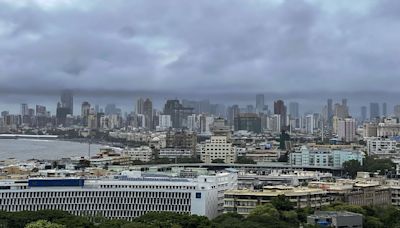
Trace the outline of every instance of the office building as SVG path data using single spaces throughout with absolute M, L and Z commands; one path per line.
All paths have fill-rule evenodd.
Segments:
M 256 112 L 259 113 L 263 112 L 264 111 L 265 103 L 265 99 L 264 94 L 257 94 L 256 97 Z
M 193 152 L 191 149 L 185 148 L 161 148 L 159 152 L 159 157 L 162 158 L 176 159 L 177 158 L 189 158 L 193 157 Z
M 242 190 L 229 190 L 225 192 L 224 203 L 225 213 L 237 213 L 244 216 L 248 216 L 252 210 L 256 208 L 257 206 L 269 203 L 275 198 L 282 195 L 286 197 L 293 203 L 295 208 L 305 208 L 309 207 L 311 208 L 318 209 L 322 207 L 330 204 L 329 197 L 326 191 L 316 188 L 297 187 L 285 186 L 264 186 L 262 191 L 257 191 L 244 189 Z
M 244 130 L 256 133 L 261 133 L 261 119 L 257 114 L 253 113 L 241 113 L 237 115 L 234 120 L 234 129 L 235 131 Z
M 188 116 L 193 114 L 193 108 L 188 107 L 184 107 L 179 101 L 180 100 L 167 100 L 166 105 L 165 103 L 163 114 L 166 115 L 170 115 L 172 124 L 172 127 L 178 129 L 185 127 L 187 124 L 187 118 Z
M 394 105 L 394 116 L 398 118 L 400 118 L 400 105 L 396 105 L 395 107 Z
M 370 121 L 377 121 L 375 120 L 380 118 L 380 116 L 379 103 L 370 103 Z
M 67 115 L 70 115 L 71 109 L 67 107 L 62 107 L 62 104 L 60 103 L 58 103 L 56 111 L 56 124 L 59 125 L 65 126 L 66 125 Z
M 307 134 L 313 134 L 314 132 L 315 127 L 314 122 L 314 115 L 312 114 L 310 114 L 305 116 L 305 130 Z
M 158 121 L 159 120 L 158 128 L 161 130 L 166 130 L 172 127 L 171 116 L 169 115 L 159 115 Z
M 214 120 L 211 127 L 212 134 L 216 136 L 226 136 L 229 138 L 231 135 L 231 131 L 232 131 L 230 126 L 226 125 L 226 120 L 220 117 L 215 119 Z
M 144 114 L 144 100 L 143 98 L 139 98 L 137 101 L 136 106 L 136 114 Z
M 334 106 L 334 116 L 336 116 L 338 118 L 343 119 L 349 117 L 348 107 L 342 103 L 343 104 L 336 103 Z
M 91 106 L 89 102 L 86 101 L 82 103 L 81 110 L 81 114 L 82 122 L 83 126 L 88 126 L 88 116 L 89 118 L 90 110 Z
M 73 115 L 73 94 L 71 90 L 63 90 L 61 94 L 61 108 L 66 108 L 63 110 L 67 110 L 67 114 L 72 115 Z
M 387 104 L 385 101 L 382 105 L 382 115 L 383 117 L 387 117 L 388 116 L 387 113 Z
M 124 150 L 122 154 L 125 156 L 130 157 L 131 160 L 137 160 L 145 162 L 147 162 L 151 161 L 153 157 L 153 153 L 152 149 L 148 146 L 139 146 L 141 147 L 128 148 Z
M 287 116 L 287 111 L 286 106 L 285 106 L 283 101 L 282 100 L 278 100 L 274 102 L 274 114 L 277 114 L 281 116 L 280 120 L 281 122 L 281 129 L 284 130 L 286 129 L 287 124 L 286 120 Z
M 325 150 L 313 149 L 311 150 L 305 146 L 302 146 L 301 148 L 289 154 L 289 163 L 292 165 L 306 167 L 325 167 L 342 168 L 343 163 L 350 160 L 358 160 L 362 165 L 363 153 L 359 151 L 341 150 Z
M 143 113 L 139 113 L 142 114 L 143 114 L 145 119 L 145 128 L 149 129 L 153 129 L 153 107 L 152 102 L 148 97 L 143 103 Z
M 27 110 L 29 110 L 28 105 L 29 104 L 21 104 L 21 116 L 28 116 L 29 115 L 29 111 Z
M 329 126 L 332 127 L 332 123 L 333 111 L 333 103 L 332 99 L 328 99 L 327 102 L 327 121 Z
M 105 107 L 104 112 L 105 110 L 105 115 L 121 115 L 121 109 L 119 108 L 117 108 L 116 104 L 107 104 Z
M 386 118 L 384 122 L 382 123 L 378 123 L 377 128 L 377 136 L 380 137 L 387 137 L 400 136 L 400 123 L 397 122 L 397 119 Z
M 192 132 L 184 131 L 171 131 L 171 130 L 167 132 L 166 137 L 166 148 L 185 149 L 192 151 L 192 155 L 193 157 L 196 150 L 197 141 L 197 137 L 196 133 Z
M 177 178 L 142 174 L 138 172 L 123 172 L 122 175 L 107 179 L 44 179 L 12 180 L 0 181 L 1 190 L 0 197 L 0 210 L 7 211 L 63 210 L 75 215 L 90 216 L 102 216 L 109 219 L 120 219 L 131 220 L 152 211 L 159 212 L 169 212 L 184 213 L 205 216 L 211 219 L 223 213 L 223 195 L 226 190 L 237 188 L 237 174 L 224 172 L 211 176 L 205 176 L 201 175 L 196 178 Z
M 363 226 L 363 215 L 361 214 L 351 212 L 343 211 L 317 211 L 312 215 L 307 216 L 307 224 L 318 227 L 322 227 L 343 228 L 362 228 Z
M 230 164 L 234 163 L 236 160 L 236 151 L 229 138 L 225 136 L 211 136 L 211 138 L 210 139 L 205 141 L 198 145 L 197 150 L 197 154 L 199 154 L 202 161 L 206 163 L 211 163 L 216 160 L 221 160 L 225 163 Z
M 366 106 L 362 106 L 361 109 L 361 121 L 363 122 L 367 120 L 367 107 Z
M 238 105 L 234 105 L 227 108 L 227 115 L 228 125 L 233 126 L 234 124 L 234 120 L 236 116 L 237 118 L 238 114 L 239 116 L 240 110 Z
M 46 106 L 38 105 L 36 105 L 36 115 L 39 116 L 47 116 Z
M 398 155 L 400 151 L 400 138 L 398 137 L 385 138 L 375 137 L 371 137 L 366 139 L 366 143 L 367 153 L 369 155 L 376 155 L 382 157 L 393 157 Z
M 363 125 L 364 133 L 363 131 L 363 136 L 364 138 L 371 137 L 376 137 L 377 135 L 377 128 L 378 130 L 377 124 L 373 123 L 366 123 Z
M 277 114 L 275 114 L 270 117 L 272 118 L 269 118 L 268 125 L 268 130 L 269 128 L 272 132 L 276 133 L 280 133 L 282 129 L 281 128 L 281 115 Z
M 337 131 L 338 137 L 342 142 L 352 142 L 355 140 L 356 124 L 356 120 L 352 118 L 346 118 L 343 120 L 339 120 L 338 123 L 338 127 Z
M 299 112 L 299 103 L 295 102 L 290 102 L 289 105 L 289 114 L 292 119 L 298 118 L 300 117 Z

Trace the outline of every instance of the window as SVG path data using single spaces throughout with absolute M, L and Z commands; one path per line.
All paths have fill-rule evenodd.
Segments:
M 201 194 L 202 193 L 198 192 L 196 194 L 196 199 L 200 199 L 201 198 Z

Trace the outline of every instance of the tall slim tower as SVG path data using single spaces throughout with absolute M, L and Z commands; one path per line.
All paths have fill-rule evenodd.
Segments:
M 387 104 L 385 101 L 382 105 L 382 115 L 383 117 L 387 117 Z
M 28 105 L 24 103 L 25 104 L 21 104 L 21 115 L 23 116 L 27 116 L 29 114 L 29 110 Z
M 328 99 L 327 102 L 327 121 L 329 126 L 332 127 L 333 109 L 333 103 L 332 99 Z
M 297 102 L 290 102 L 289 105 L 289 113 L 291 118 L 298 118 L 299 116 L 299 103 Z
M 136 108 L 136 114 L 144 114 L 144 106 L 143 108 L 144 104 L 144 100 L 143 98 L 139 98 L 137 101 Z
M 287 110 L 285 104 L 284 106 L 284 101 L 280 100 L 278 100 L 274 102 L 274 114 L 277 114 L 281 116 L 280 123 L 281 121 L 281 129 L 283 130 L 285 129 L 287 125 L 286 122 Z
M 149 129 L 152 129 L 153 125 L 153 109 L 152 102 L 148 97 L 143 103 L 143 113 L 142 113 L 145 117 L 145 127 Z
M 370 121 L 374 121 L 376 118 L 380 118 L 379 103 L 370 103 Z
M 61 94 L 61 106 L 62 108 L 66 108 L 67 112 L 67 114 L 73 115 L 73 94 L 71 90 L 63 90 Z
M 82 124 L 84 126 L 88 126 L 88 120 L 90 112 L 90 110 L 91 106 L 89 102 L 85 101 L 82 104 L 81 108 L 81 112 Z
M 367 107 L 366 106 L 362 106 L 361 109 L 361 121 L 363 121 L 364 122 L 367 118 Z
M 256 97 L 256 112 L 259 113 L 263 111 L 264 109 L 265 103 L 265 99 L 264 94 L 257 94 Z

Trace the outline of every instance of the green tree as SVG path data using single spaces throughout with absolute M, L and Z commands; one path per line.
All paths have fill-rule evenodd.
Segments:
M 45 220 L 37 220 L 39 221 L 32 222 L 26 225 L 25 228 L 66 228 L 66 226 L 55 223 L 50 222 Z
M 235 163 L 240 164 L 256 164 L 256 163 L 253 159 L 243 156 L 239 156 L 241 157 L 238 157 Z
M 211 163 L 217 163 L 222 164 L 226 162 L 222 159 L 215 159 L 211 161 L 213 162 Z
M 182 227 L 189 228 L 205 227 L 211 224 L 207 217 L 194 215 L 181 214 L 170 212 L 150 212 L 134 220 L 137 222 L 151 225 L 155 225 L 158 227 L 176 227 L 177 225 Z
M 387 172 L 392 171 L 390 172 L 395 172 L 395 164 L 390 160 L 392 159 L 382 159 L 378 158 L 375 156 L 368 156 L 364 159 L 363 164 L 363 171 L 372 172 L 378 172 L 383 175 L 384 174 Z
M 289 211 L 294 209 L 294 203 L 290 202 L 289 198 L 284 195 L 277 195 L 279 196 L 275 197 L 271 200 L 271 204 L 279 211 Z
M 363 170 L 363 168 L 358 160 L 351 160 L 344 162 L 342 165 L 343 169 L 351 178 L 355 178 L 358 172 Z
M 243 227 L 242 225 L 244 218 L 242 215 L 235 213 L 227 213 L 219 216 L 212 220 L 213 227 L 224 228 L 239 228 Z
M 260 215 L 274 217 L 279 217 L 279 213 L 277 209 L 271 204 L 263 204 L 258 206 L 250 212 L 250 216 L 262 216 Z

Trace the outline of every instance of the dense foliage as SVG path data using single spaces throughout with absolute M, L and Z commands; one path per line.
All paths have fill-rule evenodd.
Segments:
M 391 206 L 379 207 L 366 206 L 362 207 L 358 206 L 345 204 L 341 203 L 336 203 L 324 208 L 324 210 L 335 211 L 348 211 L 363 214 L 364 218 L 363 227 L 368 228 L 396 228 L 400 227 L 400 209 L 396 207 Z
M 0 219 L 1 227 L 30 228 L 42 227 L 53 228 L 154 228 L 250 228 L 254 227 L 277 228 L 290 228 L 299 227 L 301 223 L 305 228 L 313 227 L 305 224 L 307 216 L 313 213 L 313 210 L 309 208 L 301 209 L 295 209 L 294 206 L 287 198 L 280 196 L 273 200 L 271 203 L 258 206 L 247 217 L 234 213 L 230 213 L 224 214 L 212 220 L 202 216 L 184 214 L 180 214 L 169 212 L 151 212 L 144 215 L 131 221 L 119 220 L 109 220 L 102 217 L 95 217 L 75 216 L 63 211 L 46 210 L 33 212 L 28 211 L 18 212 L 0 212 Z M 339 211 L 348 211 L 364 214 L 364 227 L 369 228 L 391 228 L 400 227 L 400 209 L 391 206 L 383 207 L 363 207 L 339 203 L 335 203 L 322 209 L 324 210 Z
M 240 164 L 256 164 L 256 163 L 253 159 L 243 156 L 239 157 L 238 157 L 235 163 Z
M 357 160 L 350 160 L 343 163 L 343 168 L 346 173 L 351 177 L 354 178 L 359 171 L 372 172 L 377 172 L 382 175 L 384 175 L 390 173 L 390 172 L 395 173 L 395 164 L 390 160 L 392 159 L 381 159 L 374 156 L 368 156 L 364 158 L 362 166 Z

